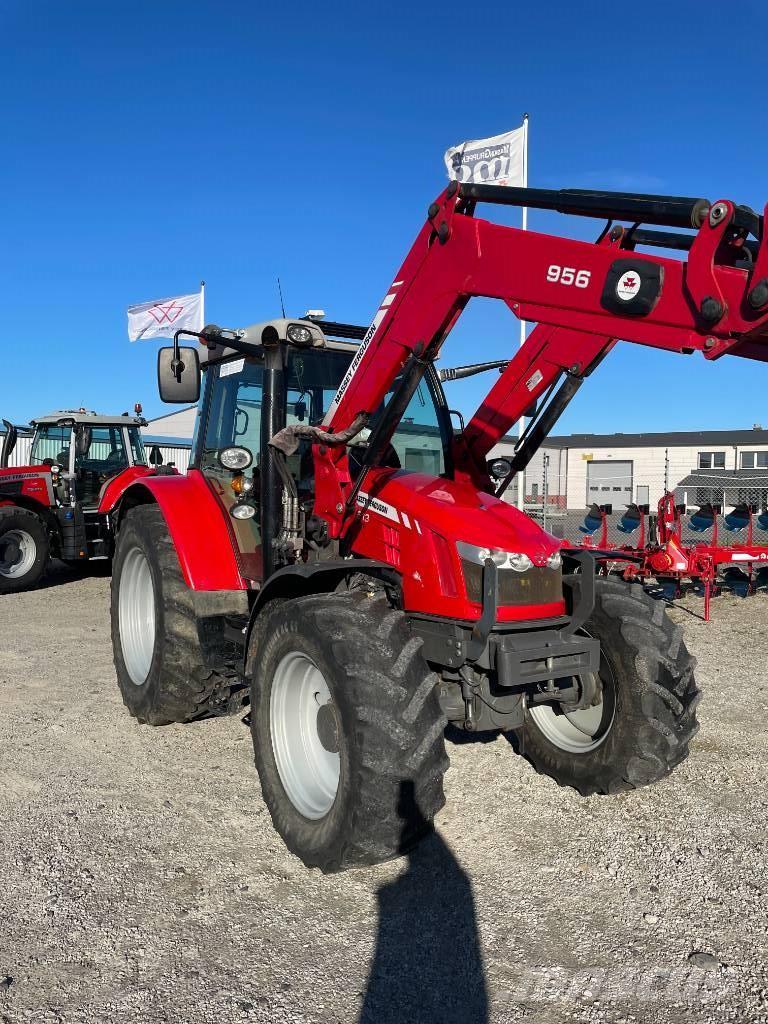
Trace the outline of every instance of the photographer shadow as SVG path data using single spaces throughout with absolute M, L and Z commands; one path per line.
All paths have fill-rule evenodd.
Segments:
M 361 1024 L 486 1024 L 489 1019 L 488 1000 L 471 882 L 439 834 L 431 829 L 431 834 L 409 853 L 405 872 L 378 890 L 379 921 L 375 953 L 359 1020 Z M 402 781 L 397 811 L 403 822 L 403 848 L 415 828 L 422 832 L 426 824 L 415 800 L 413 782 Z

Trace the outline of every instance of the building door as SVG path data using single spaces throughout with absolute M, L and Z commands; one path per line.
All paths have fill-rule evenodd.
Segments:
M 601 505 L 610 503 L 615 507 L 621 507 L 632 502 L 633 484 L 633 461 L 621 461 L 607 460 L 605 461 L 590 461 L 587 466 L 587 505 L 594 503 Z

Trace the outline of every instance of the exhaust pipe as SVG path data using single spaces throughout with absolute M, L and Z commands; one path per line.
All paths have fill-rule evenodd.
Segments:
M 5 427 L 5 433 L 0 451 L 0 468 L 7 468 L 12 453 L 16 447 L 17 439 L 17 431 L 14 425 L 9 421 L 3 418 L 2 422 Z

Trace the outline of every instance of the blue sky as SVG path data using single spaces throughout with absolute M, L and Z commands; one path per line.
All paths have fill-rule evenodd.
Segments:
M 553 2 L 537 5 L 263 3 L 234 0 L 70 0 L 1 0 L 0 5 L 0 210 L 0 296 L 2 300 L 0 414 L 19 422 L 54 407 L 80 405 L 119 413 L 139 399 L 150 416 L 172 410 L 156 398 L 156 341 L 129 345 L 124 321 L 127 304 L 194 290 L 202 277 L 207 281 L 207 319 L 234 327 L 277 314 L 276 275 L 280 275 L 289 313 L 322 306 L 331 318 L 367 323 L 445 180 L 441 154 L 448 145 L 514 128 L 525 110 L 531 113 L 530 185 L 544 187 L 596 187 L 732 198 L 761 208 L 768 196 L 764 52 L 768 16 L 759 2 L 723 5 L 649 0 L 641 6 Z M 583 388 L 559 424 L 557 432 L 748 427 L 767 420 L 768 365 L 730 358 L 715 364 L 621 344 Z M 477 302 L 469 307 L 444 348 L 443 366 L 511 355 L 518 338 L 518 324 L 501 304 Z M 529 224 L 534 229 L 591 238 L 599 224 L 533 212 Z M 451 387 L 451 403 L 470 414 L 492 380 L 488 375 Z

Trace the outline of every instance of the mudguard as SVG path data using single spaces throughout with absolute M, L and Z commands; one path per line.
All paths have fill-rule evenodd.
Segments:
M 212 493 L 203 475 L 198 470 L 191 470 L 185 475 L 162 475 L 144 474 L 137 479 L 133 474 L 123 473 L 109 484 L 101 500 L 99 511 L 106 514 L 116 513 L 119 519 L 130 507 L 150 501 L 155 502 L 161 509 L 176 549 L 183 575 L 188 586 L 194 591 L 244 591 L 248 588 L 239 568 L 234 541 L 223 510 Z
M 113 477 L 102 487 L 98 510 L 101 513 L 108 513 L 113 509 L 119 499 L 129 486 L 139 480 L 154 473 L 154 469 L 143 466 L 133 466 L 122 471 L 117 475 Z

